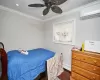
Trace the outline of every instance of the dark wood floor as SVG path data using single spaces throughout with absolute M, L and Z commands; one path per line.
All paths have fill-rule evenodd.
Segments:
M 60 80 L 70 80 L 70 76 L 71 72 L 65 69 L 64 68 L 64 72 L 59 76 Z M 47 77 L 42 78 L 44 79 L 40 79 L 43 80 L 47 80 Z
M 64 72 L 59 76 L 60 80 L 70 80 L 70 76 L 71 72 L 65 69 L 64 68 Z M 43 77 L 41 80 L 47 80 L 47 77 Z M 0 79 L 1 80 L 7 80 L 7 77 L 3 78 L 5 79 Z M 34 80 L 40 80 L 38 77 L 37 79 Z
M 70 80 L 70 78 L 71 72 L 67 70 L 64 69 L 64 72 L 61 74 L 59 78 L 61 79 L 59 80 Z

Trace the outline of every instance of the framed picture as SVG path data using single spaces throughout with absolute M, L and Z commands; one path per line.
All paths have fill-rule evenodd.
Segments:
M 55 23 L 53 26 L 53 42 L 58 43 L 65 44 L 69 44 L 74 45 L 75 43 L 75 20 L 73 19 L 74 20 L 70 20 L 65 22 Z

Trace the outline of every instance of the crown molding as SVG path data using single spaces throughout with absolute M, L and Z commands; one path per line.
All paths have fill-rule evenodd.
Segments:
M 60 15 L 58 15 L 54 17 L 54 16 L 47 19 L 43 20 L 44 22 L 54 19 L 61 17 L 65 15 L 68 15 L 75 12 L 80 11 L 85 8 L 93 5 L 100 4 L 100 1 L 95 1 L 93 2 L 92 2 L 88 4 L 82 6 L 71 10 L 63 13 Z
M 23 16 L 33 19 L 37 20 L 38 21 L 44 22 L 54 19 L 61 17 L 65 15 L 67 15 L 75 12 L 80 11 L 85 8 L 89 6 L 95 5 L 99 3 L 100 3 L 100 1 L 96 1 L 92 2 L 83 6 L 73 9 L 69 11 L 65 12 L 60 15 L 49 17 L 51 18 L 46 19 L 42 20 L 44 19 L 40 19 L 36 17 L 32 16 L 29 15 L 16 10 L 2 6 L 3 5 L 0 5 L 0 9 L 11 12 L 16 13 Z
M 14 13 L 16 13 L 22 16 L 26 17 L 37 20 L 38 21 L 42 21 L 43 23 L 43 20 L 35 17 L 33 16 L 31 16 L 27 14 L 21 12 L 7 7 L 5 7 L 1 5 L 0 4 L 0 9 Z

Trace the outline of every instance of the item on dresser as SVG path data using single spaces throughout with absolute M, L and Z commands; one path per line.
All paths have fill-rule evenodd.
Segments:
M 96 52 L 100 53 L 100 41 L 98 41 L 86 40 L 85 43 L 85 50 L 88 51 Z
M 82 44 L 82 52 L 84 52 L 84 46 L 85 46 L 83 42 Z
M 71 80 L 100 80 L 100 54 L 94 52 L 90 52 L 84 51 L 85 52 L 74 50 L 72 50 L 72 67 L 71 71 L 72 69 L 71 76 Z
M 82 48 L 78 46 L 75 46 L 71 49 L 74 50 L 80 50 Z

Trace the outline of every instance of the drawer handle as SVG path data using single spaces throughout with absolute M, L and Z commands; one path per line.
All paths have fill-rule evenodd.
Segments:
M 97 78 L 93 77 L 94 80 Z
M 95 63 L 98 61 L 94 60 L 94 64 Z
M 95 70 L 96 70 L 96 68 L 92 69 Z
M 73 57 L 76 58 L 76 56 Z
M 85 60 L 87 59 L 82 59 Z
M 75 64 L 77 63 L 75 62 L 74 62 Z

